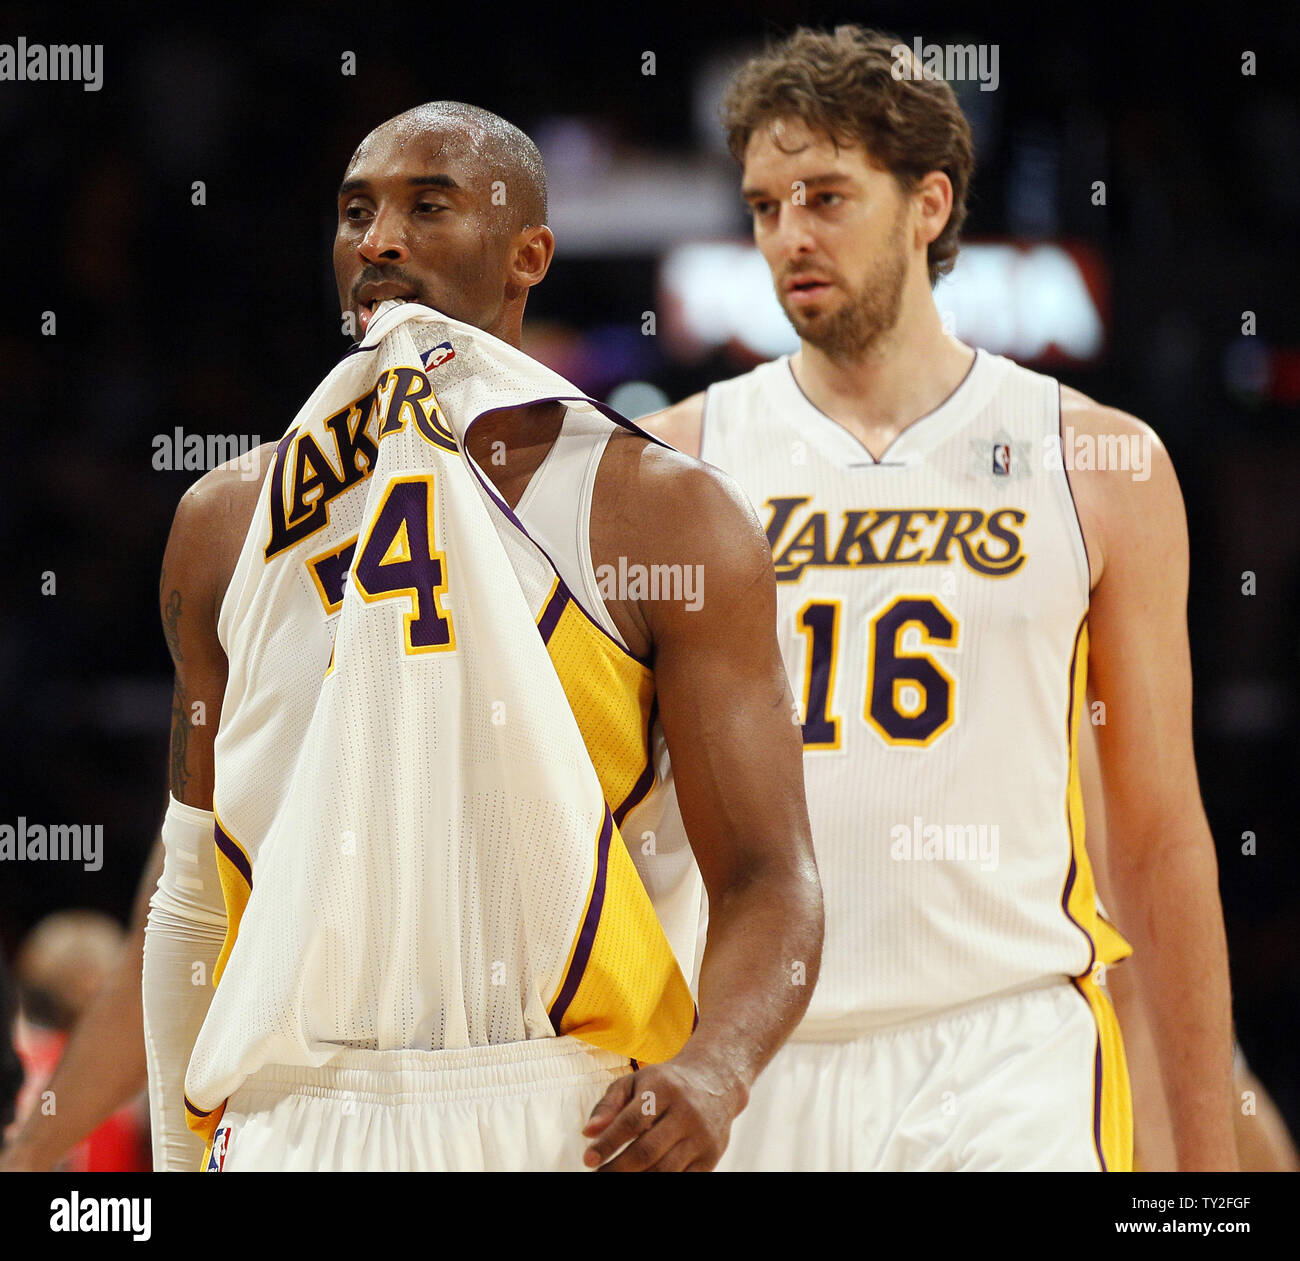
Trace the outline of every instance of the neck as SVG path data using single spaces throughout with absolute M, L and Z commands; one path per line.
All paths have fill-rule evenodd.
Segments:
M 517 349 L 521 349 L 522 333 L 522 322 L 527 291 L 518 291 L 507 289 L 505 299 L 495 319 L 489 325 L 483 326 L 485 331 Z
M 876 454 L 913 422 L 933 411 L 949 397 L 965 377 L 974 359 L 974 351 L 945 332 L 926 281 L 918 293 L 916 285 L 906 294 L 898 323 L 862 352 L 843 356 L 831 355 L 804 341 L 792 361 L 793 374 L 804 393 L 815 406 L 855 434 Z
M 512 321 L 507 320 L 493 325 L 484 327 L 483 331 L 517 349 L 521 349 L 521 325 L 519 321 Z

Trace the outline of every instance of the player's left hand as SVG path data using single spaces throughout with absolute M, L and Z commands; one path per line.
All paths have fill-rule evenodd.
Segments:
M 700 1064 L 689 1063 L 681 1056 L 661 1064 L 648 1066 L 614 1081 L 592 1112 L 582 1134 L 593 1139 L 583 1158 L 588 1167 L 600 1166 L 599 1172 L 646 1171 L 711 1171 L 725 1152 L 732 1122 L 748 1101 L 748 1090 L 736 1077 Z

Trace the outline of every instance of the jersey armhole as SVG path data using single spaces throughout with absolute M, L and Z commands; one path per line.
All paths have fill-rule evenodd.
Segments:
M 599 626 L 628 656 L 632 655 L 604 601 L 595 573 L 594 556 L 591 544 L 591 520 L 595 494 L 595 487 L 613 432 L 612 428 L 596 441 L 588 454 L 579 485 L 578 555 L 577 559 L 581 581 L 581 599 L 575 591 L 570 593 L 592 622 Z
M 1085 600 L 1090 604 L 1092 585 L 1091 562 L 1088 554 L 1082 521 L 1065 457 L 1064 412 L 1061 393 L 1061 383 L 1057 379 L 1054 383 L 1056 396 L 1057 418 L 1056 430 L 1061 460 L 1060 474 L 1064 484 L 1066 493 L 1063 499 L 1068 497 L 1069 505 L 1068 517 L 1073 519 L 1075 527 L 1073 532 L 1076 546 L 1076 558 L 1079 562 L 1085 586 Z

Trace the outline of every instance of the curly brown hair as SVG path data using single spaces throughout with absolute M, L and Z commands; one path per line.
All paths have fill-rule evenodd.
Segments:
M 745 63 L 733 76 L 723 100 L 722 115 L 731 153 L 740 165 L 754 130 L 781 118 L 796 117 L 838 145 L 863 145 L 870 157 L 891 172 L 904 192 L 911 192 L 924 175 L 937 169 L 947 174 L 953 189 L 953 207 L 943 231 L 928 247 L 929 278 L 932 286 L 954 266 L 974 163 L 971 129 L 949 84 L 918 65 L 907 46 L 893 36 L 854 25 L 840 25 L 831 34 L 802 27 L 776 45 Z M 895 77 L 895 64 L 907 65 L 907 77 Z

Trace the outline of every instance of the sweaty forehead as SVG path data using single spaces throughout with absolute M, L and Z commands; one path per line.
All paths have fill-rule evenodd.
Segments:
M 472 186 L 489 177 L 484 152 L 483 137 L 476 128 L 450 119 L 437 125 L 403 117 L 391 121 L 368 135 L 351 157 L 344 179 L 381 179 L 387 176 L 425 175 L 443 173 L 453 175 L 463 185 Z

